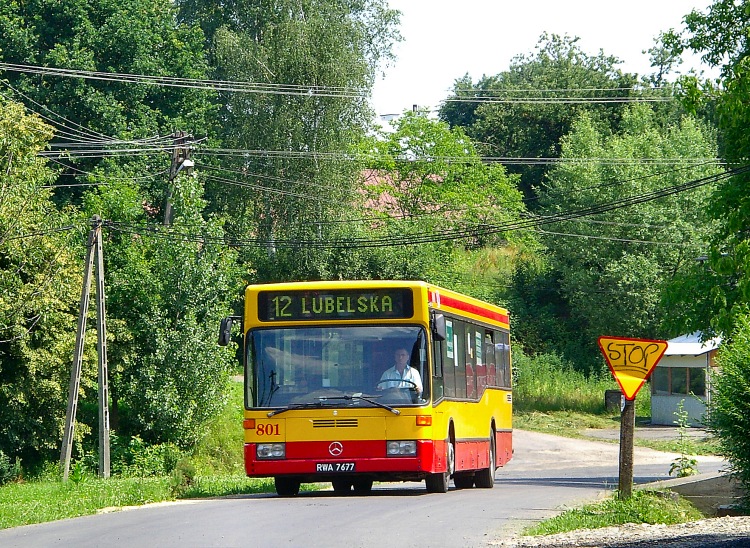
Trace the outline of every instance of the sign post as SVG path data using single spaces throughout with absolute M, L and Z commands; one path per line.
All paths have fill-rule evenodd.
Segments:
M 598 340 L 599 347 L 610 369 L 625 397 L 625 403 L 621 415 L 619 478 L 619 495 L 621 499 L 627 499 L 632 495 L 634 430 L 635 424 L 635 397 L 667 349 L 667 341 L 601 336 Z

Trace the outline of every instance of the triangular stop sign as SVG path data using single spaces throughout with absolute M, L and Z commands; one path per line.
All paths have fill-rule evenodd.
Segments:
M 599 347 L 610 369 L 627 400 L 633 400 L 665 352 L 668 345 L 666 341 L 603 336 L 598 339 Z

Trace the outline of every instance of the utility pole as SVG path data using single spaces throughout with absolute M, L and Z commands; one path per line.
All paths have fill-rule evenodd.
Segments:
M 622 500 L 627 500 L 632 496 L 633 478 L 634 450 L 635 408 L 635 401 L 626 399 L 621 413 L 620 442 L 618 497 Z
M 110 428 L 109 417 L 106 342 L 106 331 L 104 295 L 104 276 L 102 246 L 102 218 L 95 214 L 91 220 L 91 229 L 88 236 L 85 265 L 73 362 L 70 381 L 68 403 L 62 444 L 60 464 L 63 472 L 63 480 L 68 479 L 74 434 L 74 429 L 80 384 L 87 317 L 90 299 L 91 280 L 94 269 L 94 260 L 96 257 L 96 272 L 97 324 L 98 338 L 97 351 L 98 355 L 99 443 L 99 476 L 107 479 L 110 475 Z
M 174 181 L 181 169 L 188 169 L 187 174 L 194 164 L 190 157 L 190 148 L 184 145 L 192 139 L 192 135 L 187 134 L 183 131 L 178 131 L 173 134 L 174 144 L 170 169 L 168 185 L 166 195 L 166 201 L 164 209 L 164 213 L 163 226 L 170 226 L 172 214 L 172 205 L 171 201 Z
M 97 311 L 97 347 L 98 361 L 99 445 L 99 477 L 110 478 L 110 426 L 108 380 L 108 370 L 106 336 L 106 323 L 103 252 L 101 220 L 97 215 L 95 220 L 98 224 L 96 243 L 96 289 Z

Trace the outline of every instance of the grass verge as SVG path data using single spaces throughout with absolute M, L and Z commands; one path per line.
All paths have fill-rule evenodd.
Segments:
M 676 496 L 672 498 L 668 492 L 660 493 L 641 491 L 634 491 L 632 497 L 620 501 L 615 493 L 610 499 L 586 505 L 580 508 L 568 510 L 559 515 L 524 530 L 523 535 L 548 535 L 582 529 L 591 529 L 631 523 L 663 524 L 668 525 L 701 519 L 705 517 L 692 504 Z

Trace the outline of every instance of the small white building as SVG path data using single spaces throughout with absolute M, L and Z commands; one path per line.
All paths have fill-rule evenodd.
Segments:
M 697 332 L 669 340 L 667 349 L 651 375 L 651 424 L 676 426 L 678 422 L 677 412 L 681 401 L 684 409 L 688 414 L 688 425 L 693 426 L 702 426 L 708 403 L 710 402 L 710 383 L 711 371 L 715 364 L 715 357 L 722 340 L 719 337 L 701 343 L 701 333 Z

